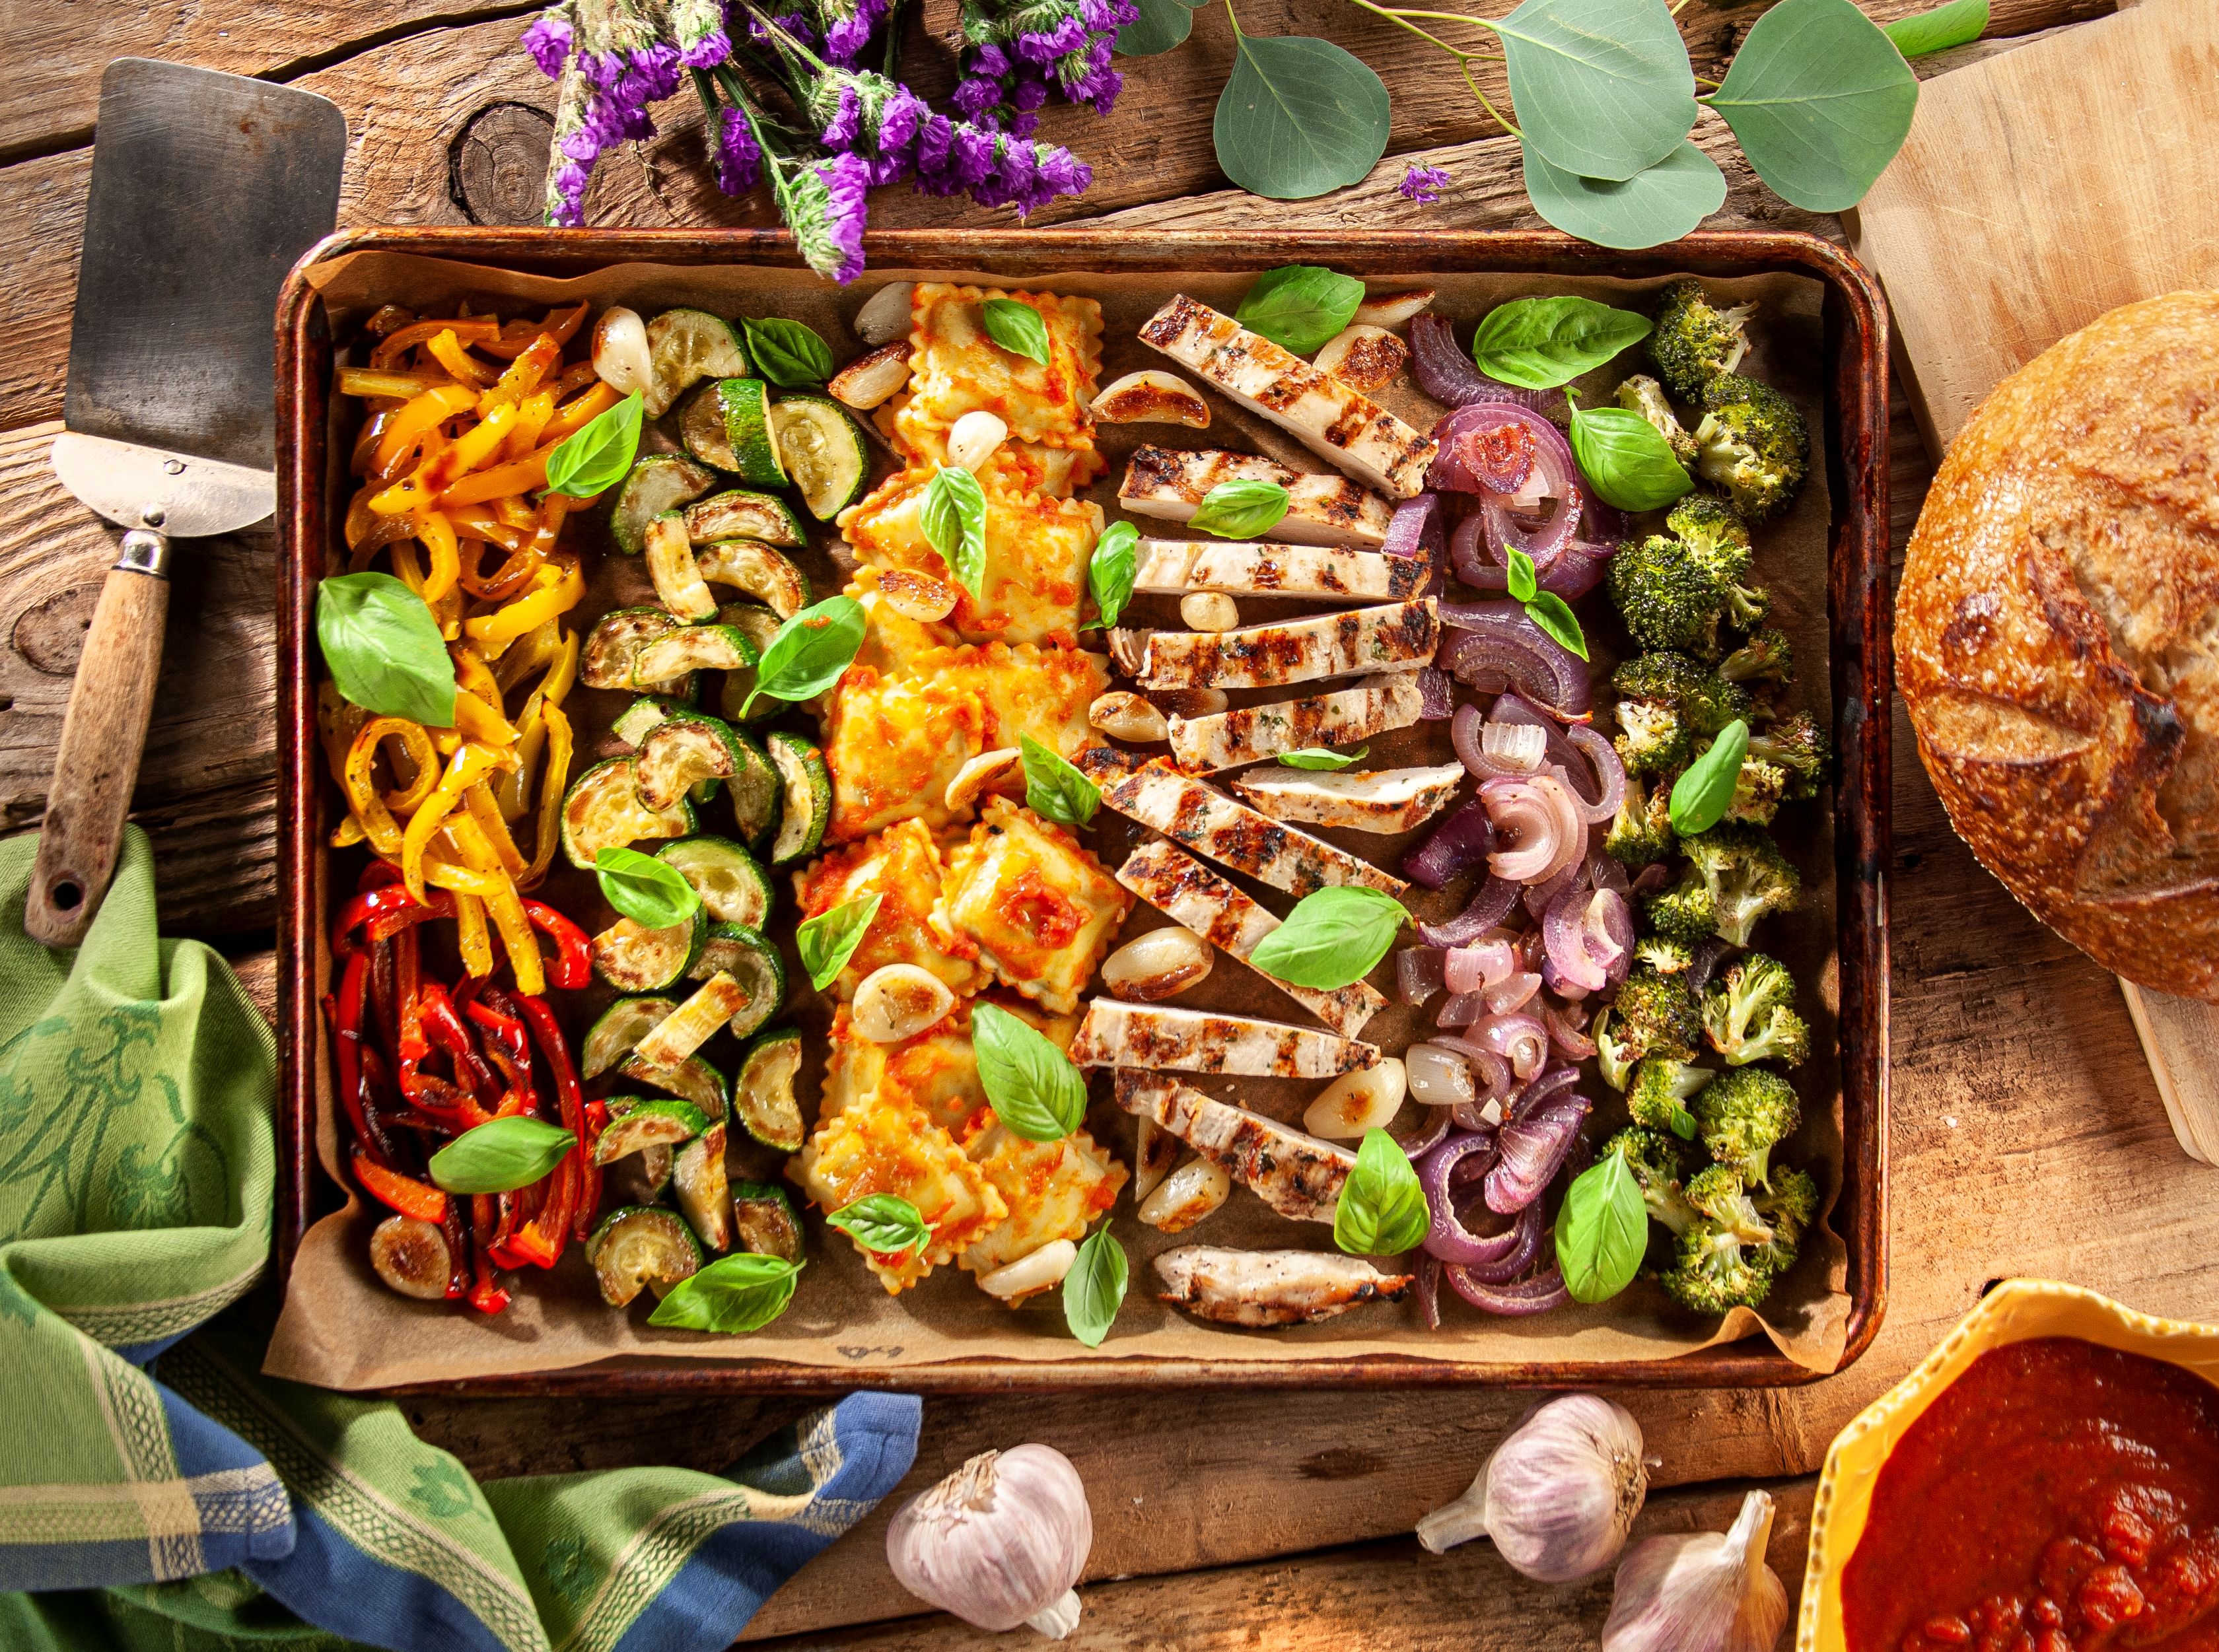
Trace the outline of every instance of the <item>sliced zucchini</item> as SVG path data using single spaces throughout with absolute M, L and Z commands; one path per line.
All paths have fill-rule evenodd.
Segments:
M 606 1169 L 603 1181 L 607 1197 L 618 1205 L 649 1205 L 660 1200 L 671 1178 L 674 1155 L 670 1146 L 656 1143 L 627 1156 Z
M 606 984 L 624 993 L 661 993 L 684 978 L 705 939 L 706 915 L 698 907 L 690 918 L 663 928 L 648 929 L 625 916 L 592 940 L 594 972 Z
M 689 535 L 697 544 L 728 538 L 745 537 L 786 548 L 804 548 L 808 542 L 800 518 L 786 501 L 772 494 L 745 489 L 733 489 L 713 494 L 687 507 L 684 514 Z
M 602 617 L 587 639 L 581 654 L 580 677 L 587 687 L 601 689 L 628 689 L 633 687 L 637 657 L 643 649 L 659 637 L 682 628 L 676 618 L 659 606 L 643 606 L 615 610 Z M 639 685 L 647 692 L 666 693 L 667 686 L 649 682 Z
M 652 1067 L 673 1067 L 693 1053 L 747 1003 L 748 991 L 726 972 L 718 972 L 712 975 L 673 1015 L 661 1022 L 643 1038 L 634 1052 L 635 1058 Z
M 733 1240 L 732 1212 L 725 1161 L 726 1127 L 722 1122 L 714 1124 L 678 1152 L 671 1186 L 677 1204 L 707 1250 L 721 1252 L 730 1249 Z
M 739 766 L 730 780 L 729 791 L 735 828 L 741 840 L 754 852 L 764 850 L 777 829 L 782 812 L 783 783 L 763 744 L 743 726 L 734 730 L 740 754 Z
M 619 998 L 601 1013 L 587 1033 L 581 1051 L 582 1077 L 589 1080 L 617 1065 L 654 1027 L 676 1009 L 676 1002 L 668 997 L 641 996 Z
M 707 619 L 715 612 L 717 605 L 698 565 L 681 514 L 669 511 L 649 523 L 644 558 L 659 601 L 673 616 L 689 623 Z
M 748 991 L 747 1001 L 730 1017 L 730 1028 L 737 1037 L 747 1038 L 782 1008 L 786 991 L 783 962 L 774 946 L 759 931 L 738 924 L 721 923 L 714 925 L 692 972 L 693 978 L 703 978 L 721 970 Z
M 632 700 L 611 724 L 611 734 L 628 747 L 637 748 L 650 730 L 668 716 L 674 708 L 671 703 L 655 696 L 640 696 Z
M 656 1097 L 612 1097 L 606 1102 L 611 1118 L 596 1141 L 593 1158 L 597 1164 L 606 1165 L 652 1145 L 674 1146 L 699 1135 L 708 1127 L 708 1120 L 691 1102 L 674 1096 Z
M 793 1086 L 802 1062 L 802 1036 L 797 1029 L 786 1028 L 761 1034 L 749 1047 L 734 1084 L 731 1104 L 732 1116 L 758 1141 L 784 1152 L 799 1152 L 805 1140 L 803 1121 Z
M 810 394 L 784 396 L 771 407 L 770 419 L 784 463 L 807 509 L 818 521 L 829 521 L 861 495 L 869 472 L 868 454 L 863 432 L 846 410 L 830 398 Z
M 717 483 L 715 472 L 678 455 L 650 455 L 637 462 L 619 490 L 611 519 L 611 534 L 620 551 L 635 555 L 645 549 L 647 524 L 663 512 L 680 510 L 699 499 Z
M 803 1239 L 800 1223 L 785 1191 L 776 1184 L 749 1182 L 732 1183 L 730 1189 L 737 1237 L 743 1248 L 749 1252 L 777 1256 L 799 1264 L 803 1259 Z
M 730 468 L 745 481 L 757 488 L 785 488 L 790 481 L 780 454 L 778 434 L 769 418 L 769 388 L 762 380 L 736 377 L 720 380 L 714 388 L 724 421 L 727 444 L 735 461 Z
M 746 357 L 737 332 L 724 320 L 698 309 L 679 308 L 662 313 L 647 324 L 646 333 L 650 349 L 650 382 L 643 394 L 647 416 L 656 419 L 669 410 L 681 394 L 703 379 L 736 378 L 748 372 Z
M 649 1206 L 628 1206 L 612 1211 L 596 1229 L 587 1246 L 587 1262 L 594 1267 L 604 1301 L 615 1307 L 627 1307 L 644 1288 L 652 1287 L 658 1298 L 698 1271 L 703 1261 L 699 1244 L 686 1221 L 674 1212 Z
M 734 731 L 723 720 L 688 711 L 666 717 L 648 732 L 634 761 L 641 802 L 650 809 L 665 808 L 704 780 L 729 779 L 737 772 L 743 759 Z
M 751 670 L 761 657 L 760 649 L 746 633 L 735 626 L 716 624 L 681 627 L 656 638 L 641 649 L 634 663 L 635 686 L 646 689 L 655 681 L 685 676 L 695 669 Z
M 666 845 L 656 857 L 680 872 L 700 897 L 712 919 L 719 925 L 737 924 L 759 931 L 766 927 L 774 894 L 766 872 L 747 850 L 728 838 L 703 835 Z
M 783 621 L 809 605 L 811 593 L 807 580 L 785 555 L 767 544 L 749 539 L 725 539 L 704 543 L 693 555 L 700 579 L 710 583 L 733 587 L 767 605 Z
M 768 648 L 781 623 L 777 614 L 768 607 L 756 603 L 731 603 L 718 609 L 718 622 L 740 630 L 755 643 L 759 654 Z M 755 670 L 751 667 L 726 673 L 719 707 L 729 722 L 743 722 L 740 711 L 756 680 Z M 759 699 L 746 721 L 759 721 L 780 714 L 786 703 L 765 698 Z
M 698 1053 L 673 1067 L 652 1067 L 635 1057 L 627 1057 L 617 1071 L 621 1078 L 663 1090 L 694 1103 L 712 1123 L 726 1117 L 728 1086 L 722 1073 Z
M 781 822 L 769 854 L 773 866 L 787 866 L 812 854 L 821 847 L 832 805 L 829 772 L 819 748 L 804 736 L 780 730 L 770 734 L 766 744 L 785 787 Z
M 589 768 L 572 783 L 563 802 L 562 837 L 566 855 L 572 866 L 590 870 L 602 848 L 627 846 L 643 840 L 674 838 L 690 834 L 697 823 L 691 802 L 681 798 L 667 809 L 650 810 L 639 799 L 634 757 L 608 759 Z
M 701 464 L 728 473 L 737 471 L 737 460 L 730 447 L 718 391 L 718 382 L 710 382 L 693 392 L 679 413 L 679 438 L 689 455 Z

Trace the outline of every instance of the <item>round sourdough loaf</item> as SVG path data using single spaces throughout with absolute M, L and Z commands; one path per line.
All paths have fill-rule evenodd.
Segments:
M 1949 450 L 1911 541 L 1895 615 L 1899 678 L 1925 765 L 1957 830 L 1980 860 L 2037 916 L 2110 970 L 2154 990 L 2219 1003 L 2219 292 L 2183 292 L 2117 308 L 2052 347 L 1997 387 Z

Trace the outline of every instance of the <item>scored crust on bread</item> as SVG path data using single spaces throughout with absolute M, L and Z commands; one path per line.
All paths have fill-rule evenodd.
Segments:
M 2182 292 L 2120 307 L 2054 345 L 1998 385 L 1949 448 L 1911 541 L 1895 616 L 1899 677 L 1925 764 L 1955 828 L 1978 857 L 2033 913 L 2108 969 L 2154 990 L 2219 1003 L 2219 292 Z

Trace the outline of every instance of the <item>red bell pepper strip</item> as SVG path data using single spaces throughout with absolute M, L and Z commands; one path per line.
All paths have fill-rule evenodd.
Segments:
M 582 1240 L 588 1236 L 600 1198 L 600 1174 L 590 1158 L 598 1127 L 588 1119 L 588 1109 L 559 1024 L 544 998 L 525 995 L 495 994 L 489 991 L 486 1000 L 504 1012 L 513 1007 L 529 1024 L 534 1040 L 553 1077 L 562 1120 L 577 1137 L 578 1146 L 564 1162 L 575 1162 L 578 1168 L 572 1223 L 574 1237 Z
M 510 1297 L 494 1276 L 490 1248 L 496 1221 L 494 1202 L 491 1196 L 472 1196 L 472 1231 L 475 1240 L 475 1280 L 467 1295 L 471 1307 L 488 1314 L 499 1314 L 509 1305 Z
M 354 932 L 395 913 L 417 905 L 406 889 L 395 884 L 366 890 L 349 900 L 333 926 L 332 949 L 336 956 L 345 958 L 357 950 Z
M 406 890 L 394 885 L 403 898 L 390 903 L 370 915 L 368 933 L 373 941 L 388 940 L 401 931 L 436 918 L 452 918 L 456 913 L 451 893 L 444 890 L 431 890 L 432 900 L 420 904 L 407 897 Z M 372 898 L 388 895 L 392 891 L 380 890 Z
M 439 1189 L 380 1165 L 358 1151 L 353 1159 L 355 1173 L 367 1192 L 395 1211 L 433 1224 L 444 1226 L 449 1196 Z
M 548 976 L 552 984 L 565 991 L 581 991 L 590 981 L 590 940 L 584 929 L 544 903 L 525 897 L 521 904 L 533 928 L 549 937 L 556 947 Z
M 357 892 L 366 892 L 373 889 L 401 882 L 403 874 L 399 866 L 375 857 L 365 866 L 358 880 Z
M 577 1182 L 576 1156 L 572 1154 L 560 1162 L 543 1184 L 547 1189 L 545 1202 L 531 1219 L 519 1225 L 507 1248 L 522 1263 L 528 1262 L 544 1268 L 552 1267 L 559 1258 L 569 1238 L 568 1229 L 572 1220 Z
M 452 1058 L 457 1081 L 472 1090 L 480 1100 L 495 1095 L 502 1087 L 478 1053 L 475 1044 L 444 987 L 436 982 L 423 983 L 418 994 L 419 1014 L 430 1043 Z
M 373 1137 L 363 1105 L 361 1022 L 370 962 L 367 953 L 357 949 L 349 955 L 338 996 L 325 1000 L 332 1025 L 339 1097 L 353 1130 L 355 1141 L 379 1158 L 383 1156 Z
M 447 1200 L 442 1227 L 448 1246 L 451 1266 L 445 1295 L 451 1300 L 460 1300 L 465 1296 L 470 1287 L 470 1270 L 469 1230 L 464 1214 L 465 1201 L 459 1196 Z

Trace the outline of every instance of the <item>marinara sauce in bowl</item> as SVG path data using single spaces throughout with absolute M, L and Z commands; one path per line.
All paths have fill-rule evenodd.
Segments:
M 1998 1287 L 1915 1374 L 1847 1428 L 1831 1450 L 1816 1504 L 1798 1648 L 1807 1652 L 2219 1652 L 2219 1329 L 2153 1319 L 2070 1286 L 2016 1280 Z

